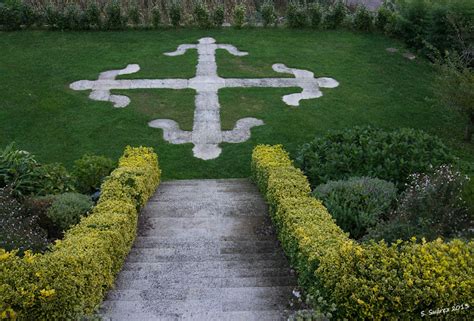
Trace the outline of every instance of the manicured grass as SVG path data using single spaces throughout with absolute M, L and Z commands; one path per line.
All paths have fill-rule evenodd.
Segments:
M 435 105 L 433 94 L 434 70 L 424 59 L 410 61 L 402 57 L 401 53 L 391 54 L 384 50 L 388 47 L 401 47 L 400 43 L 380 35 L 333 31 L 316 32 L 309 30 L 263 29 L 229 30 L 195 30 L 100 32 L 49 32 L 35 31 L 8 33 L 0 33 L 0 148 L 14 140 L 21 148 L 34 152 L 42 162 L 62 162 L 69 166 L 86 151 L 118 158 L 126 144 L 152 146 L 159 153 L 165 179 L 180 178 L 248 177 L 251 150 L 258 143 L 282 144 L 293 154 L 302 143 L 329 130 L 369 124 L 387 128 L 410 127 L 422 129 L 439 136 L 462 158 L 474 162 L 474 146 L 462 142 L 464 120 Z M 236 57 L 220 50 L 216 56 L 221 77 L 283 77 L 271 69 L 272 63 L 284 63 L 289 66 L 313 71 L 316 75 L 332 77 L 341 83 L 336 89 L 323 89 L 324 96 L 318 99 L 303 101 L 299 108 L 289 107 L 280 98 L 286 94 L 298 92 L 300 89 L 224 89 L 219 91 L 223 129 L 231 129 L 239 118 L 252 116 L 263 120 L 266 125 L 253 129 L 251 140 L 241 144 L 222 144 L 223 152 L 218 159 L 209 161 L 198 160 L 192 156 L 192 145 L 170 145 L 163 140 L 161 130 L 147 127 L 148 121 L 159 118 L 170 118 L 178 121 L 183 129 L 192 129 L 195 93 L 191 90 L 152 90 L 116 91 L 130 97 L 133 102 L 125 109 L 114 109 L 110 103 L 92 101 L 88 98 L 89 92 L 71 91 L 68 86 L 72 82 L 83 79 L 96 79 L 101 71 L 122 68 L 131 63 L 139 63 L 142 71 L 121 78 L 190 78 L 194 75 L 197 55 L 193 50 L 182 56 L 168 57 L 162 53 L 174 50 L 181 43 L 194 43 L 203 36 L 214 36 L 219 43 L 230 43 L 250 54 L 244 57 Z

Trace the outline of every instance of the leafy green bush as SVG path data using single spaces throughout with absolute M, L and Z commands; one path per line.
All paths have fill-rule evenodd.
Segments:
M 390 10 L 384 6 L 380 6 L 377 12 L 377 14 L 375 20 L 375 27 L 379 30 L 383 32 L 387 31 L 386 30 L 386 26 L 390 23 L 393 23 L 394 17 L 394 13 Z
M 82 219 L 80 223 L 66 232 L 63 240 L 57 242 L 45 255 L 32 255 L 26 251 L 24 258 L 17 257 L 16 252 L 10 252 L 0 249 L 0 315 L 12 315 L 20 320 L 76 320 L 80 316 L 93 314 L 109 288 L 113 285 L 115 276 L 119 272 L 135 238 L 140 204 L 129 196 L 131 192 L 128 185 L 118 182 L 113 185 L 114 177 L 104 183 L 119 189 L 114 193 L 109 193 L 110 196 L 102 195 L 97 205 L 89 216 Z M 135 148 L 127 147 L 124 154 L 119 161 L 119 170 L 123 172 L 128 170 L 141 174 L 134 178 L 140 188 L 141 202 L 147 200 L 155 191 L 160 179 L 160 171 L 158 167 L 157 156 L 152 149 L 143 147 Z
M 445 107 L 450 111 L 453 111 L 461 115 L 466 120 L 465 135 L 465 141 L 472 141 L 474 134 L 474 70 L 468 65 L 471 63 L 468 59 L 459 57 L 455 52 L 437 63 L 438 72 L 435 79 L 436 93 L 439 103 Z
M 474 176 L 470 177 L 464 188 L 462 196 L 463 200 L 465 201 L 467 206 L 469 210 L 469 214 L 471 217 L 474 216 Z
M 0 189 L 9 186 L 15 196 L 28 195 L 32 194 L 35 189 L 34 171 L 38 164 L 33 155 L 26 151 L 16 149 L 15 143 L 13 143 L 0 150 Z
M 87 22 L 89 28 L 97 28 L 97 29 L 101 27 L 101 12 L 96 2 L 97 1 L 91 0 L 87 2 L 87 3 L 85 11 L 85 19 Z
M 385 242 L 360 244 L 352 240 L 334 223 L 333 219 L 321 202 L 309 196 L 310 190 L 308 182 L 301 172 L 293 167 L 287 153 L 279 146 L 260 146 L 255 147 L 252 157 L 252 175 L 260 190 L 269 204 L 270 215 L 277 228 L 278 237 L 287 256 L 298 275 L 298 282 L 311 297 L 315 305 L 322 301 L 336 306 L 333 313 L 334 319 L 363 320 L 410 320 L 435 307 L 451 307 L 465 301 L 471 306 L 474 283 L 471 276 L 474 272 L 474 243 L 455 239 L 446 244 L 441 239 L 431 242 L 398 242 L 389 247 Z M 452 311 L 453 318 L 466 319 L 471 311 L 468 310 Z
M 214 26 L 215 27 L 219 28 L 223 25 L 225 17 L 224 5 L 217 5 L 215 8 L 215 9 L 212 14 L 212 22 Z
M 354 18 L 353 25 L 356 30 L 365 31 L 367 32 L 372 30 L 373 26 L 373 18 L 371 13 L 363 6 L 358 6 Z
M 397 208 L 390 216 L 390 221 L 382 223 L 373 230 L 367 238 L 373 238 L 377 240 L 384 239 L 388 242 L 394 242 L 398 239 L 407 240 L 414 236 L 431 240 L 441 237 L 448 238 L 472 236 L 472 218 L 469 214 L 468 206 L 462 196 L 464 189 L 468 182 L 467 178 L 449 166 L 440 166 L 434 173 L 427 175 L 414 173 L 411 177 L 412 181 L 402 195 Z M 398 228 L 402 225 L 406 228 Z
M 324 183 L 330 180 L 337 180 L 346 179 L 353 176 L 370 176 L 390 181 L 396 184 L 402 190 L 410 174 L 426 172 L 439 165 L 452 163 L 455 159 L 448 148 L 442 143 L 440 139 L 418 130 L 410 129 L 399 129 L 392 131 L 387 131 L 371 127 L 354 127 L 356 128 L 337 131 L 332 131 L 322 137 L 317 137 L 310 143 L 304 144 L 297 154 L 296 162 L 307 176 L 313 187 Z
M 59 163 L 53 163 L 51 164 L 46 164 L 37 166 L 33 171 L 32 175 L 33 183 L 34 188 L 31 194 L 42 196 L 46 195 L 50 195 L 59 194 L 75 190 L 74 189 L 74 180 L 63 165 Z
M 107 4 L 105 10 L 106 13 L 105 18 L 105 25 L 106 29 L 111 30 L 117 30 L 122 29 L 125 27 L 127 19 L 122 15 L 122 9 L 119 1 L 117 0 L 113 0 L 108 3 Z
M 66 25 L 66 19 L 63 12 L 57 8 L 51 3 L 49 3 L 45 8 L 45 14 L 44 12 L 45 19 L 49 29 L 54 30 L 61 30 L 65 29 Z
M 85 16 L 83 12 L 80 7 L 76 4 L 68 4 L 65 8 L 64 13 L 65 25 L 65 29 L 70 30 L 81 30 L 86 29 L 85 20 Z
M 129 7 L 128 14 L 128 21 L 135 26 L 138 26 L 140 23 L 140 13 L 136 2 L 132 2 L 134 3 Z
M 201 1 L 199 1 L 195 2 L 193 13 L 195 21 L 200 28 L 210 28 L 211 24 L 209 11 L 206 5 Z
M 288 27 L 293 28 L 302 28 L 307 26 L 307 17 L 306 8 L 297 2 L 292 1 L 288 4 L 286 16 L 287 20 Z
M 313 196 L 323 201 L 324 205 L 335 219 L 337 224 L 345 231 L 350 233 L 350 236 L 355 239 L 359 239 L 365 235 L 368 229 L 375 226 L 379 221 L 391 208 L 397 196 L 397 189 L 393 183 L 374 178 L 362 177 L 352 177 L 347 180 L 337 181 L 331 181 L 325 184 L 319 186 L 313 191 Z
M 324 20 L 325 26 L 330 29 L 335 29 L 341 26 L 341 25 L 346 17 L 347 13 L 347 9 L 343 2 L 339 0 L 332 6 L 331 6 L 329 11 Z
M 153 27 L 158 28 L 161 24 L 162 21 L 161 16 L 161 12 L 159 7 L 155 6 L 156 7 L 153 7 L 151 11 L 152 19 L 152 23 Z
M 261 7 L 261 14 L 263 19 L 263 23 L 264 27 L 266 27 L 270 25 L 274 25 L 277 17 L 273 0 L 265 0 L 265 1 Z
M 21 28 L 22 20 L 22 6 L 20 0 L 8 0 L 3 7 L 0 7 L 0 26 L 3 26 L 4 29 L 10 31 L 14 30 L 18 30 Z
M 112 170 L 114 169 L 115 165 L 114 161 L 106 157 L 94 155 L 86 154 L 80 159 L 75 161 L 73 169 L 73 175 L 76 181 L 76 187 L 78 191 L 84 194 L 91 194 L 98 190 L 103 181 L 104 178 L 109 175 Z
M 90 210 L 93 204 L 89 196 L 77 193 L 67 193 L 56 196 L 46 214 L 59 231 L 63 232 L 67 230 L 72 226 L 78 223 L 83 216 Z
M 233 21 L 234 27 L 238 29 L 242 28 L 243 24 L 244 24 L 245 20 L 246 7 L 242 4 L 239 4 L 234 7 L 233 16 Z
M 317 28 L 321 25 L 323 14 L 323 8 L 317 3 L 313 3 L 309 6 L 308 11 L 310 22 L 312 28 Z
M 174 27 L 178 27 L 180 25 L 182 17 L 182 10 L 180 2 L 175 0 L 176 1 L 172 1 L 169 11 L 169 14 L 171 23 Z
M 46 232 L 39 226 L 39 217 L 28 212 L 23 205 L 18 202 L 11 194 L 11 190 L 7 188 L 0 188 L 0 248 L 6 249 L 8 251 L 17 249 L 20 253 L 29 250 L 36 252 L 40 252 L 45 250 L 48 244 Z
M 42 165 L 37 162 L 32 154 L 26 151 L 16 149 L 15 144 L 12 143 L 0 151 L 0 188 L 9 186 L 15 196 L 40 195 L 57 194 L 66 192 L 74 189 L 73 182 L 67 170 L 60 164 L 50 164 Z

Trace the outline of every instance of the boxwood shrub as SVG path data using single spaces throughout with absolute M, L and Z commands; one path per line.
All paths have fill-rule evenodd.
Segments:
M 56 242 L 51 251 L 43 255 L 34 255 L 28 252 L 22 258 L 16 255 L 16 251 L 10 252 L 0 249 L 0 316 L 20 320 L 76 320 L 78 316 L 91 314 L 98 307 L 107 291 L 112 286 L 115 276 L 119 271 L 131 247 L 136 233 L 138 210 L 154 192 L 160 180 L 160 171 L 158 167 L 157 156 L 152 149 L 143 147 L 135 148 L 127 147 L 119 162 L 118 167 L 103 184 L 102 189 L 107 191 L 101 197 L 90 215 L 82 219 L 80 223 L 66 232 L 63 240 Z M 122 180 L 123 175 L 127 175 L 127 181 Z
M 440 165 L 454 162 L 454 158 L 448 148 L 436 137 L 419 130 L 405 128 L 392 131 L 387 131 L 372 127 L 355 127 L 351 129 L 332 131 L 324 136 L 315 138 L 312 142 L 304 144 L 297 154 L 296 163 L 303 171 L 308 178 L 313 188 L 330 180 L 337 180 L 346 179 L 353 176 L 369 176 L 391 181 L 401 188 L 408 182 L 410 174 L 427 172 Z
M 385 242 L 360 244 L 350 238 L 335 224 L 334 220 L 320 201 L 310 196 L 310 187 L 303 173 L 293 167 L 287 153 L 279 146 L 260 145 L 255 148 L 252 157 L 252 176 L 269 204 L 271 217 L 277 228 L 279 239 L 292 265 L 296 269 L 300 285 L 314 297 L 314 303 L 325 300 L 336 305 L 334 312 L 336 318 L 346 318 L 350 320 L 405 320 L 420 319 L 423 314 L 427 315 L 429 310 L 443 307 L 450 308 L 465 304 L 472 306 L 474 302 L 472 295 L 474 283 L 472 276 L 474 272 L 474 242 L 455 240 L 445 243 L 440 239 L 430 242 L 412 240 L 407 242 L 397 242 L 389 247 Z M 451 312 L 453 318 L 467 318 L 470 311 L 461 309 Z

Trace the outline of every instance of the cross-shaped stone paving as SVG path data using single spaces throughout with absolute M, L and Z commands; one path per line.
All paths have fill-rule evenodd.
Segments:
M 89 99 L 112 102 L 116 108 L 124 108 L 131 102 L 127 96 L 111 94 L 110 90 L 139 89 L 183 89 L 190 88 L 196 90 L 193 131 L 187 131 L 181 130 L 177 122 L 169 119 L 159 119 L 149 122 L 150 127 L 163 129 L 164 140 L 174 144 L 194 143 L 193 153 L 195 157 L 207 160 L 217 158 L 221 152 L 220 143 L 239 143 L 244 142 L 250 138 L 252 127 L 264 125 L 263 121 L 255 118 L 243 118 L 237 121 L 234 129 L 227 131 L 221 130 L 220 107 L 218 96 L 218 90 L 222 88 L 263 87 L 289 88 L 294 87 L 302 88 L 302 92 L 283 96 L 283 101 L 289 106 L 298 106 L 300 100 L 317 98 L 322 96 L 321 88 L 334 88 L 340 84 L 334 79 L 325 77 L 315 78 L 313 72 L 299 69 L 289 68 L 283 64 L 274 64 L 272 67 L 275 72 L 293 74 L 295 78 L 257 78 L 253 79 L 237 78 L 221 78 L 218 74 L 215 54 L 217 49 L 227 50 L 231 54 L 237 56 L 244 56 L 248 54 L 229 44 L 216 44 L 215 39 L 207 37 L 200 39 L 198 44 L 184 44 L 179 46 L 176 51 L 164 54 L 170 56 L 183 55 L 187 50 L 194 49 L 198 50 L 198 62 L 196 70 L 196 76 L 190 79 L 115 79 L 120 75 L 130 74 L 138 72 L 141 68 L 136 64 L 130 64 L 125 69 L 107 71 L 100 74 L 98 80 L 93 81 L 83 80 L 72 83 L 69 87 L 74 90 L 92 90 Z

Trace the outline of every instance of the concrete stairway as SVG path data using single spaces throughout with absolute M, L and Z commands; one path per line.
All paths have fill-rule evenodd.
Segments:
M 220 320 L 264 321 L 286 320 L 288 313 L 287 309 L 296 281 L 280 248 L 268 217 L 267 207 L 257 190 L 248 180 L 234 179 L 230 180 L 187 180 L 162 183 L 154 196 L 141 213 L 137 239 L 116 282 L 115 288 L 110 291 L 99 312 L 104 320 Z

